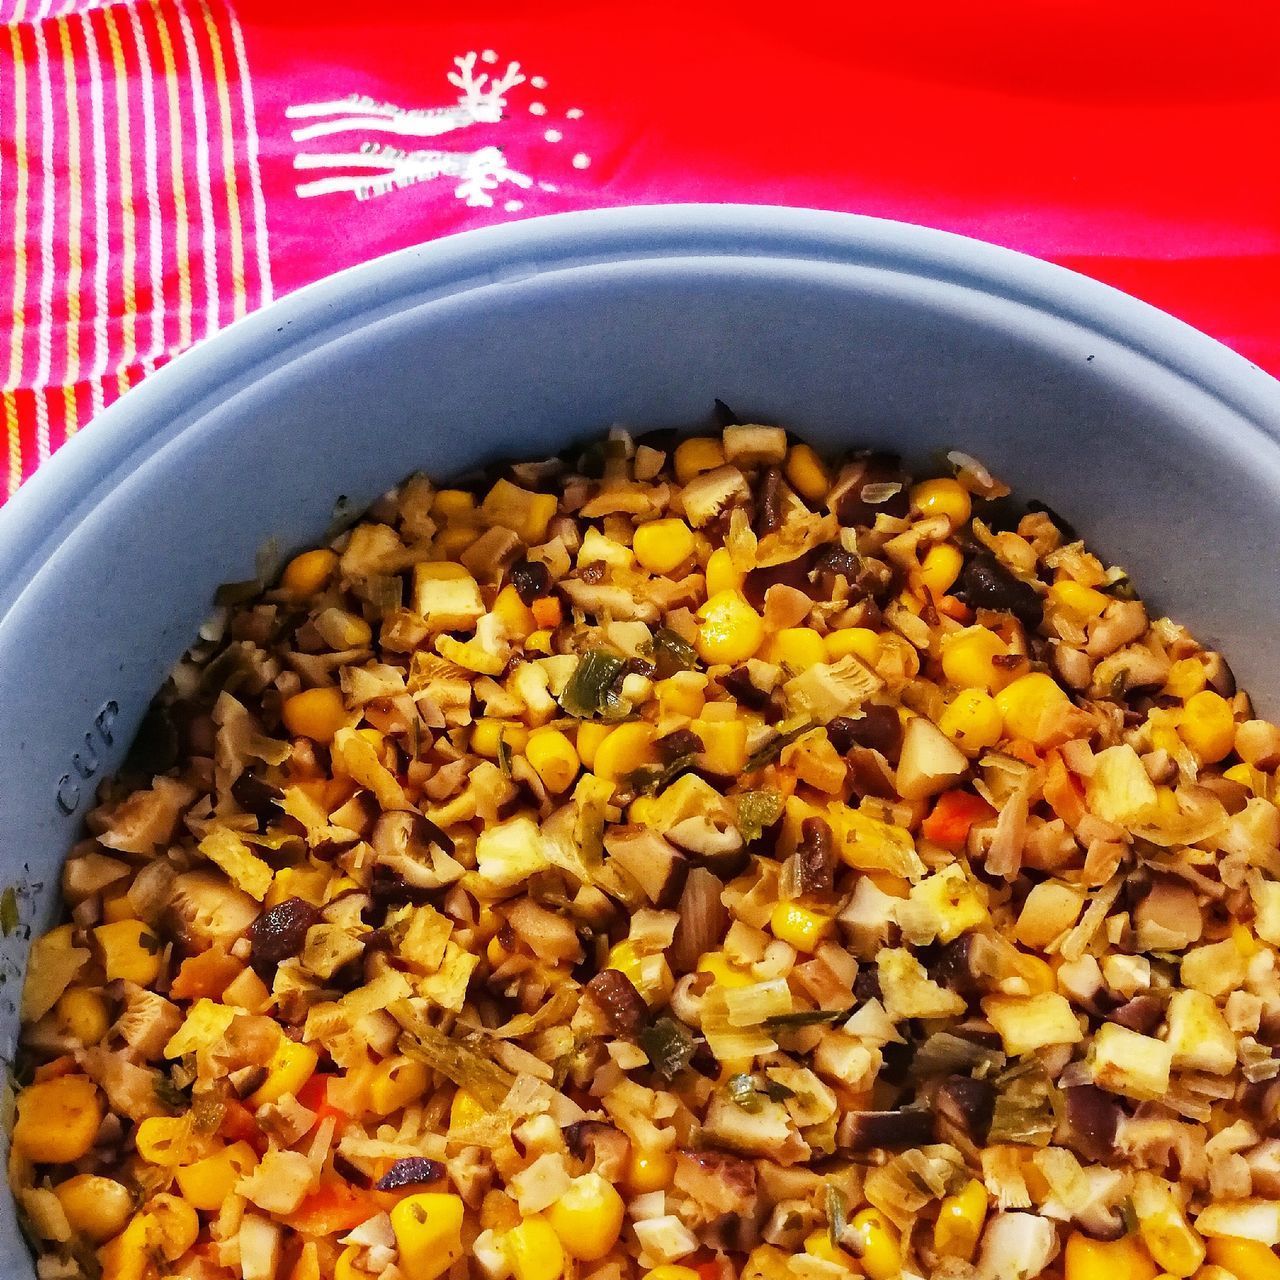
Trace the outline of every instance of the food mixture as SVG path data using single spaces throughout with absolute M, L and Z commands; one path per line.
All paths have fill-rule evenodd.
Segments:
M 1032 1280 L 1276 1280 L 1280 1275 L 1280 813 L 1275 804 L 1280 728 L 1256 718 L 1222 657 L 1144 607 L 1123 572 L 1102 562 L 1048 509 L 1017 510 L 981 463 L 954 453 L 946 476 L 915 482 L 886 454 L 825 459 L 775 426 L 737 425 L 684 441 L 616 432 L 568 458 L 506 466 L 452 489 L 415 474 L 327 544 L 292 558 L 277 581 L 224 586 L 218 613 L 157 698 L 123 774 L 105 787 L 62 876 L 69 921 L 34 942 L 23 1001 L 24 1038 L 9 1174 L 42 1280 L 437 1280 L 846 1280 Z

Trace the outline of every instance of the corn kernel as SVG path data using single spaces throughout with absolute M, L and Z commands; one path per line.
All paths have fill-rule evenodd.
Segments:
M 409 1196 L 399 1202 L 390 1212 L 391 1224 L 397 1243 L 399 1267 L 408 1280 L 433 1280 L 448 1270 L 464 1253 L 461 1238 L 464 1209 L 463 1201 L 457 1195 L 438 1193 L 422 1193 Z
M 123 1232 L 133 1210 L 133 1199 L 129 1190 L 121 1183 L 109 1177 L 81 1173 L 57 1185 L 54 1190 L 73 1231 L 93 1244 L 100 1244 Z
M 268 1074 L 262 1085 L 247 1100 L 249 1106 L 255 1109 L 267 1103 L 276 1102 L 286 1094 L 295 1096 L 315 1071 L 318 1061 L 318 1053 L 311 1045 L 296 1042 L 283 1035 L 267 1064 Z
M 425 1064 L 403 1055 L 397 1055 L 381 1061 L 374 1070 L 369 1082 L 369 1096 L 371 1111 L 380 1116 L 387 1116 L 422 1097 L 429 1082 L 429 1073 Z
M 830 632 L 823 638 L 828 662 L 834 663 L 843 657 L 851 655 L 857 657 L 869 666 L 874 667 L 879 660 L 883 651 L 883 646 L 880 638 L 874 630 L 862 627 L 848 627 Z
M 832 916 L 806 908 L 793 901 L 782 901 L 774 908 L 770 918 L 770 927 L 775 937 L 802 952 L 811 953 L 829 934 L 833 925 Z
M 753 984 L 754 980 L 751 975 L 734 965 L 722 951 L 705 953 L 698 961 L 697 972 L 711 974 L 715 985 L 729 989 L 741 988 Z
M 674 979 L 667 961 L 661 953 L 641 955 L 630 940 L 623 940 L 612 947 L 608 954 L 607 967 L 616 969 L 626 976 L 649 1005 L 663 1003 L 669 998 L 674 987 Z
M 1058 726 L 1057 713 L 1068 705 L 1069 699 L 1061 687 L 1045 673 L 1030 673 L 1016 679 L 997 694 L 995 700 L 1004 720 L 1005 730 L 1009 737 L 1024 738 L 1038 745 L 1049 741 Z
M 31 1160 L 41 1163 L 68 1163 L 83 1157 L 92 1146 L 103 1117 L 103 1109 L 95 1084 L 85 1076 L 70 1074 L 31 1084 L 19 1093 L 17 1100 L 17 1116 L 12 1135 L 13 1145 Z
M 967 688 L 961 690 L 944 709 L 939 720 L 939 727 L 965 752 L 972 755 L 994 746 L 1003 735 L 1004 719 L 994 698 L 981 688 Z
M 815 504 L 824 499 L 830 488 L 830 478 L 826 468 L 816 451 L 806 444 L 798 444 L 789 449 L 784 470 L 785 477 L 794 490 L 808 503 Z
M 606 781 L 615 782 L 639 768 L 655 762 L 657 757 L 654 745 L 656 734 L 654 726 L 644 721 L 633 721 L 618 725 L 601 741 L 594 753 L 592 769 L 596 776 Z
M 1114 1241 L 1098 1241 L 1076 1231 L 1068 1240 L 1065 1252 L 1064 1280 L 1155 1280 L 1158 1270 L 1135 1237 L 1131 1235 Z
M 700 657 L 708 664 L 735 664 L 744 662 L 756 653 L 764 638 L 764 620 L 738 591 L 726 590 L 711 596 L 698 611 L 698 617 L 702 620 L 695 643 Z
M 866 1209 L 855 1215 L 850 1225 L 861 1247 L 859 1256 L 864 1269 L 871 1280 L 898 1280 L 903 1266 L 902 1251 L 898 1232 L 878 1209 Z
M 920 482 L 913 487 L 910 494 L 912 508 L 925 517 L 943 515 L 947 517 L 953 529 L 965 524 L 970 518 L 972 504 L 969 493 L 955 479 L 939 478 Z
M 583 765 L 589 769 L 594 769 L 596 756 L 600 746 L 616 727 L 605 722 L 593 721 L 583 721 L 577 725 L 575 744 L 576 751 Z
M 546 1211 L 547 1219 L 568 1255 L 582 1261 L 595 1261 L 604 1257 L 618 1240 L 623 1223 L 624 1202 L 613 1186 L 597 1173 L 591 1172 L 572 1180 L 567 1190 Z
M 94 940 L 101 953 L 107 980 L 127 980 L 142 986 L 150 985 L 158 977 L 161 966 L 161 943 L 144 922 L 133 919 L 119 921 L 97 927 L 92 931 Z
M 290 560 L 281 577 L 281 587 L 295 596 L 308 596 L 318 593 L 326 587 L 338 565 L 339 559 L 336 553 L 328 549 L 315 549 L 302 553 Z
M 525 748 L 526 758 L 549 792 L 557 796 L 569 788 L 578 775 L 580 763 L 575 746 L 564 733 L 555 728 L 543 727 L 530 732 Z
M 1207 676 L 1203 663 L 1197 658 L 1189 657 L 1172 662 L 1163 692 L 1186 701 L 1206 688 Z
M 642 1280 L 702 1280 L 700 1273 L 692 1268 L 675 1264 L 662 1264 L 644 1273 Z
M 1280 1280 L 1280 1258 L 1267 1245 L 1255 1240 L 1233 1237 L 1215 1237 L 1207 1240 L 1207 1252 L 1210 1263 L 1223 1268 L 1242 1280 Z
M 682 486 L 698 475 L 724 465 L 726 460 L 722 440 L 709 437 L 693 437 L 683 441 L 675 448 L 673 463 L 677 480 Z
M 1142 1242 L 1158 1267 L 1175 1276 L 1190 1277 L 1206 1258 L 1206 1246 L 1198 1233 L 1193 1230 L 1176 1204 L 1168 1203 L 1159 1212 L 1144 1217 L 1140 1216 L 1139 1226 Z
M 455 523 L 447 526 L 436 535 L 432 548 L 449 561 L 467 551 L 480 534 L 474 525 Z
M 740 1274 L 740 1280 L 794 1280 L 796 1273 L 789 1264 L 789 1255 L 779 1248 L 768 1244 L 757 1245 L 748 1256 Z
M 501 590 L 495 600 L 492 611 L 500 619 L 507 635 L 514 639 L 525 641 L 538 628 L 531 609 L 524 603 L 514 586 L 508 585 Z
M 141 1121 L 135 1134 L 135 1148 L 140 1158 L 148 1163 L 163 1167 L 170 1167 L 179 1163 L 187 1156 L 191 1135 L 190 1125 L 182 1118 L 163 1116 L 152 1116 Z
M 1049 601 L 1081 622 L 1100 616 L 1111 602 L 1110 598 L 1103 593 L 1071 579 L 1064 578 L 1054 583 L 1050 588 L 1048 594 Z
M 829 1230 L 820 1229 L 812 1232 L 804 1238 L 803 1247 L 806 1254 L 837 1266 L 843 1271 L 856 1275 L 861 1269 L 850 1254 L 832 1243 Z
M 369 644 L 372 638 L 372 627 L 363 617 L 350 611 L 334 607 L 325 609 L 313 619 L 313 625 L 326 644 L 335 651 L 358 648 Z
M 710 773 L 731 778 L 744 770 L 748 754 L 747 749 L 748 727 L 744 719 L 716 720 L 697 719 L 691 722 L 690 729 L 703 741 L 703 750 L 698 756 L 699 767 Z
M 761 655 L 764 661 L 779 665 L 784 664 L 798 672 L 816 664 L 827 661 L 827 651 L 823 636 L 813 629 L 806 627 L 784 628 L 770 636 Z
M 343 701 L 341 690 L 335 686 L 325 686 L 302 691 L 285 700 L 282 709 L 282 718 L 290 734 L 296 737 L 305 737 L 321 743 L 329 743 L 338 730 L 346 726 L 352 718 Z
M 963 555 L 959 549 L 950 543 L 939 543 L 930 548 L 922 561 L 919 576 L 921 584 L 936 598 L 946 594 L 958 579 L 963 565 Z
M 682 671 L 656 683 L 654 687 L 662 717 L 683 716 L 694 718 L 700 715 L 705 704 L 706 676 L 700 672 Z
M 630 1150 L 624 1177 L 625 1186 L 634 1195 L 638 1196 L 665 1189 L 672 1185 L 675 1169 L 675 1155 L 668 1149 L 645 1149 L 633 1145 Z
M 102 1270 L 102 1280 L 141 1280 L 155 1273 L 149 1243 L 150 1222 L 147 1215 L 140 1213 L 134 1215 L 123 1231 L 100 1250 L 98 1256 Z
M 941 648 L 941 659 L 944 675 L 951 684 L 961 688 L 977 688 L 994 691 L 1007 682 L 1007 674 L 993 664 L 992 658 L 1008 654 L 1008 650 L 1003 640 L 993 632 L 981 626 L 973 626 L 943 637 Z
M 224 1148 L 220 1151 L 176 1170 L 175 1176 L 183 1198 L 196 1209 L 208 1212 L 218 1212 L 232 1193 L 237 1182 L 257 1167 L 258 1160 L 253 1148 L 246 1142 L 240 1141 Z
M 1215 763 L 1228 755 L 1234 746 L 1235 730 L 1234 716 L 1230 704 L 1220 695 L 1210 690 L 1203 690 L 1188 699 L 1178 719 L 1178 733 L 1203 763 Z
M 159 1193 L 146 1202 L 146 1217 L 150 1220 L 148 1235 L 150 1246 L 171 1262 L 180 1258 L 194 1245 L 199 1233 L 199 1222 L 194 1208 L 178 1196 L 168 1193 Z
M 972 1178 L 960 1191 L 942 1200 L 934 1228 L 934 1250 L 940 1257 L 960 1259 L 967 1262 L 973 1258 L 987 1213 L 988 1199 L 986 1190 L 982 1182 Z
M 73 1039 L 80 1045 L 86 1047 L 99 1043 L 107 1033 L 110 1023 L 106 1002 L 100 994 L 82 987 L 71 987 L 58 999 L 53 1011 L 56 1025 L 59 1032 Z
M 502 1246 L 515 1280 L 557 1280 L 563 1273 L 565 1264 L 564 1251 L 559 1238 L 545 1217 L 535 1214 L 524 1219 L 503 1237 Z
M 470 742 L 470 751 L 487 759 L 498 759 L 500 741 L 514 752 L 522 752 L 527 742 L 528 730 L 517 722 L 485 717 L 474 722 Z
M 552 644 L 552 631 L 544 628 L 533 632 L 525 639 L 524 648 L 528 652 L 550 655 Z
M 362 1280 L 367 1273 L 356 1266 L 355 1262 L 361 1251 L 359 1245 L 351 1245 L 342 1251 L 334 1265 L 333 1280 Z
M 745 581 L 745 574 L 736 567 L 728 550 L 723 547 L 715 549 L 709 556 L 705 572 L 707 598 L 726 590 L 739 591 Z
M 123 891 L 115 895 L 104 898 L 102 913 L 104 923 L 115 923 L 120 921 L 134 918 L 135 914 L 133 906 L 126 895 Z
M 645 569 L 654 574 L 668 574 L 690 558 L 695 548 L 694 533 L 682 519 L 666 518 L 643 524 L 636 529 L 632 545 L 636 558 Z
M 469 1129 L 484 1119 L 488 1113 L 482 1104 L 471 1093 L 459 1088 L 453 1098 L 450 1109 L 449 1128 L 454 1131 L 461 1131 Z

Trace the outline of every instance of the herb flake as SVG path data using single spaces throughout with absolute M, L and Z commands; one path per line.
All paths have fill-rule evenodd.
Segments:
M 696 1042 L 687 1028 L 681 1023 L 665 1015 L 641 1030 L 638 1039 L 654 1070 L 666 1080 L 670 1081 L 689 1064 L 696 1049 Z

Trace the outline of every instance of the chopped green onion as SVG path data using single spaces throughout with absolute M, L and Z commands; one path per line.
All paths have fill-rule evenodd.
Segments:
M 781 817 L 783 810 L 783 799 L 779 792 L 769 789 L 742 792 L 737 798 L 737 825 L 745 841 L 749 842 L 759 838 L 765 828 L 772 826 Z
M 778 733 L 749 756 L 745 765 L 744 772 L 749 773 L 761 768 L 776 759 L 781 753 L 783 749 L 817 727 L 816 722 L 808 721 L 792 729 Z
M 738 1074 L 733 1076 L 726 1082 L 725 1091 L 730 1101 L 749 1113 L 759 1112 L 764 1104 L 762 1093 L 757 1088 L 754 1078 L 748 1074 Z
M 848 1221 L 848 1205 L 844 1193 L 832 1181 L 826 1181 L 824 1188 L 825 1209 L 828 1222 L 828 1236 L 833 1247 L 839 1247 Z
M 669 1081 L 688 1065 L 696 1049 L 696 1042 L 687 1028 L 681 1023 L 669 1017 L 661 1017 L 640 1031 L 638 1039 L 652 1066 L 663 1078 Z
M 694 647 L 670 628 L 659 628 L 654 634 L 652 645 L 652 658 L 655 668 L 655 679 L 665 679 L 680 671 L 696 669 L 697 663 L 697 655 Z
M 767 1029 L 783 1029 L 835 1023 L 849 1019 L 857 1009 L 857 1005 L 836 1010 L 812 1009 L 777 1015 L 765 1019 L 762 1025 Z
M 583 654 L 559 698 L 561 707 L 570 715 L 579 719 L 598 717 L 609 719 L 619 718 L 624 712 L 622 700 L 616 685 L 625 665 L 624 660 L 603 649 L 591 649 Z
M 506 740 L 505 731 L 499 735 L 497 750 L 497 763 L 503 776 L 510 778 L 512 774 L 512 751 Z

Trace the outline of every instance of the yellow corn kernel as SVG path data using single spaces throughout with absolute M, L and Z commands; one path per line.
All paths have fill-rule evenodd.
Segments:
M 343 701 L 341 690 L 335 686 L 326 686 L 304 690 L 286 699 L 282 707 L 282 719 L 291 736 L 309 738 L 320 743 L 329 743 L 338 730 L 346 726 L 352 718 Z
M 530 608 L 523 601 L 514 586 L 508 585 L 501 590 L 495 600 L 492 611 L 500 619 L 508 636 L 522 641 L 527 639 L 538 627 Z
M 150 1233 L 150 1222 L 146 1214 L 140 1213 L 133 1216 L 123 1231 L 100 1250 L 98 1256 L 102 1270 L 102 1280 L 141 1280 L 154 1273 L 149 1237 Z
M 184 1118 L 164 1116 L 152 1116 L 141 1121 L 135 1134 L 135 1147 L 140 1158 L 148 1163 L 163 1167 L 170 1167 L 182 1162 L 190 1153 L 191 1129 L 189 1122 Z
M 1234 746 L 1235 730 L 1234 716 L 1230 704 L 1220 695 L 1210 690 L 1203 690 L 1188 699 L 1178 719 L 1178 733 L 1202 763 L 1215 763 L 1228 755 Z
M 826 468 L 818 454 L 807 444 L 797 444 L 789 450 L 784 469 L 785 477 L 794 490 L 810 504 L 819 503 L 830 490 L 830 478 Z
M 701 714 L 705 704 L 706 677 L 702 673 L 689 671 L 677 673 L 666 679 L 658 681 L 654 686 L 661 717 L 684 716 L 695 718 Z
M 468 518 L 475 510 L 477 505 L 475 495 L 468 490 L 454 489 L 441 489 L 436 492 L 432 500 L 431 509 L 432 514 L 442 521 Z
M 834 663 L 844 656 L 855 656 L 870 666 L 874 667 L 882 654 L 883 646 L 879 635 L 871 629 L 862 627 L 849 627 L 832 631 L 825 636 L 824 643 L 828 662 Z
M 1054 583 L 1049 589 L 1048 596 L 1050 603 L 1072 615 L 1078 621 L 1084 621 L 1100 616 L 1111 601 L 1105 594 L 1069 578 L 1064 578 Z
M 1265 797 L 1267 790 L 1267 776 L 1252 765 L 1241 763 L 1225 770 L 1223 776 L 1247 788 L 1253 795 Z
M 1019 974 L 1026 982 L 1032 997 L 1057 991 L 1056 973 L 1050 964 L 1039 956 L 1021 953 L 1018 957 Z
M 1232 1237 L 1214 1237 L 1207 1240 L 1207 1253 L 1209 1262 L 1226 1270 L 1242 1280 L 1280 1280 L 1280 1258 L 1267 1245 L 1255 1240 Z
M 453 1098 L 450 1109 L 449 1127 L 451 1131 L 461 1131 L 469 1129 L 484 1119 L 489 1114 L 484 1106 L 470 1093 L 462 1089 L 458 1089 Z
M 402 1199 L 390 1212 L 391 1224 L 397 1243 L 399 1267 L 408 1280 L 435 1280 L 463 1256 L 461 1233 L 465 1206 L 459 1196 L 442 1193 L 419 1193 Z
M 293 595 L 306 596 L 316 594 L 326 587 L 339 563 L 339 557 L 331 550 L 322 548 L 304 552 L 293 558 L 284 569 L 281 579 L 281 587 Z
M 1190 1277 L 1205 1260 L 1206 1246 L 1199 1234 L 1190 1226 L 1181 1210 L 1173 1203 L 1167 1203 L 1159 1212 L 1139 1218 L 1139 1231 L 1145 1248 L 1159 1268 L 1177 1277 Z
M 564 1251 L 559 1238 L 545 1217 L 537 1214 L 524 1219 L 502 1238 L 502 1247 L 515 1280 L 557 1280 L 563 1273 L 565 1264 Z
M 631 1145 L 623 1180 L 630 1193 L 637 1196 L 665 1189 L 672 1185 L 675 1169 L 675 1157 L 669 1149 L 648 1149 Z
M 706 595 L 710 597 L 727 590 L 739 591 L 745 581 L 745 574 L 736 567 L 728 550 L 723 547 L 715 549 L 709 556 L 705 572 L 706 584 Z
M 630 824 L 661 828 L 665 805 L 657 796 L 639 796 L 627 807 L 627 819 Z
M 789 1255 L 779 1248 L 768 1244 L 763 1244 L 756 1247 L 748 1256 L 740 1274 L 741 1280 L 794 1280 L 796 1272 L 792 1270 L 789 1264 Z
M 697 612 L 701 622 L 695 644 L 700 657 L 708 664 L 735 664 L 744 662 L 756 653 L 764 638 L 764 620 L 737 590 L 725 590 L 712 595 Z
M 794 901 L 782 901 L 774 908 L 770 918 L 770 928 L 776 938 L 787 943 L 798 951 L 809 953 L 815 950 L 831 931 L 833 924 L 833 916 L 806 908 Z
M 528 652 L 550 655 L 552 643 L 552 631 L 544 628 L 533 632 L 527 637 L 524 643 L 524 649 Z
M 996 701 L 985 690 L 978 688 L 967 688 L 961 690 L 944 709 L 939 720 L 939 728 L 968 754 L 976 754 L 995 745 L 1003 734 L 1004 720 Z
M 239 1180 L 257 1167 L 258 1159 L 252 1147 L 246 1142 L 240 1141 L 191 1164 L 177 1168 L 175 1175 L 182 1197 L 196 1209 L 209 1212 L 219 1211 Z
M 315 1071 L 318 1060 L 318 1052 L 308 1044 L 302 1044 L 283 1035 L 267 1064 L 268 1074 L 262 1085 L 247 1100 L 249 1106 L 255 1109 L 267 1103 L 276 1102 L 286 1094 L 295 1096 Z
M 867 1209 L 856 1214 L 850 1225 L 861 1247 L 860 1260 L 864 1269 L 871 1280 L 898 1280 L 903 1263 L 899 1233 L 879 1210 Z
M 817 664 L 827 661 L 827 652 L 823 636 L 813 629 L 806 627 L 784 628 L 770 636 L 761 655 L 764 661 L 780 665 L 784 663 L 796 672 Z
M 68 1163 L 83 1157 L 92 1146 L 103 1117 L 103 1109 L 95 1084 L 85 1076 L 70 1074 L 31 1084 L 19 1093 L 17 1100 L 17 1116 L 12 1135 L 13 1145 L 31 1160 L 40 1163 Z
M 124 892 L 120 892 L 114 896 L 104 898 L 102 915 L 104 923 L 113 923 L 134 918 L 135 914 L 133 906 Z
M 497 759 L 499 752 L 499 745 L 502 740 L 514 752 L 523 751 L 528 735 L 528 730 L 517 722 L 485 717 L 474 722 L 470 742 L 470 751 L 488 759 Z
M 970 518 L 972 506 L 970 495 L 955 479 L 939 478 L 920 482 L 913 487 L 910 494 L 912 508 L 925 517 L 943 515 L 947 517 L 953 529 L 965 524 Z
M 325 890 L 330 878 L 330 871 L 325 867 L 301 866 L 283 868 L 276 872 L 263 904 L 267 907 L 275 906 L 291 897 L 299 897 L 317 907 L 323 903 Z
M 479 532 L 475 525 L 460 523 L 451 523 L 438 532 L 434 540 L 433 547 L 434 551 L 451 560 L 468 550 L 478 537 Z
M 723 465 L 726 460 L 722 440 L 709 437 L 694 437 L 682 441 L 676 448 L 673 459 L 676 478 L 682 485 L 702 473 Z
M 948 592 L 959 577 L 963 564 L 963 553 L 951 543 L 939 543 L 930 548 L 922 561 L 919 576 L 921 584 L 935 597 L 940 597 Z
M 972 1261 L 988 1210 L 988 1198 L 983 1182 L 972 1178 L 960 1191 L 942 1200 L 934 1228 L 933 1243 L 935 1252 L 941 1257 Z
M 592 769 L 596 776 L 606 781 L 615 782 L 639 768 L 655 762 L 657 757 L 654 745 L 656 734 L 654 726 L 644 721 L 632 721 L 615 726 L 600 742 L 594 753 Z
M 636 529 L 632 544 L 636 558 L 645 569 L 654 574 L 667 574 L 689 559 L 695 548 L 695 538 L 693 532 L 683 520 L 676 518 L 666 518 L 643 524 Z
M 997 634 L 982 626 L 972 626 L 944 637 L 941 646 L 941 660 L 944 674 L 950 683 L 960 688 L 977 688 L 994 691 L 1007 682 L 1007 674 L 993 664 L 992 658 L 1008 654 L 1007 646 Z
M 372 627 L 362 616 L 340 608 L 328 608 L 315 618 L 313 624 L 325 643 L 335 650 L 346 650 L 368 645 L 372 638 Z
M 129 1190 L 121 1183 L 109 1177 L 81 1173 L 57 1185 L 54 1190 L 74 1233 L 96 1245 L 110 1239 L 124 1230 L 133 1208 L 133 1199 Z
M 577 725 L 575 745 L 577 753 L 583 765 L 589 769 L 594 769 L 597 752 L 600 746 L 616 727 L 605 722 L 591 721 L 583 721 Z
M 861 1268 L 851 1255 L 832 1243 L 829 1230 L 819 1229 L 810 1233 L 803 1241 L 804 1252 L 810 1256 L 831 1264 L 852 1275 L 861 1274 Z
M 101 953 L 107 981 L 122 979 L 145 987 L 154 982 L 159 974 L 161 966 L 161 944 L 148 925 L 136 919 L 119 921 L 99 926 L 92 931 L 95 942 Z
M 722 951 L 706 952 L 698 961 L 697 972 L 711 974 L 715 984 L 724 988 L 733 989 L 752 985 L 754 981 L 751 975 L 734 965 Z
M 624 1203 L 617 1190 L 598 1173 L 590 1172 L 573 1180 L 557 1201 L 546 1210 L 546 1217 L 568 1255 L 582 1261 L 595 1261 L 604 1257 L 618 1240 L 624 1218 Z
M 544 727 L 533 730 L 529 735 L 524 750 L 526 758 L 549 792 L 557 796 L 569 788 L 578 775 L 580 763 L 576 749 L 568 737 L 558 729 Z
M 351 1245 L 342 1251 L 334 1265 L 333 1280 L 363 1280 L 367 1273 L 356 1267 L 355 1262 L 361 1251 L 359 1245 Z
M 1156 1280 L 1157 1269 L 1135 1236 L 1130 1235 L 1114 1241 L 1098 1241 L 1075 1231 L 1068 1240 L 1065 1252 L 1064 1280 Z
M 1250 958 L 1258 953 L 1262 948 L 1256 936 L 1247 926 L 1237 921 L 1231 925 L 1231 937 L 1237 948 L 1244 957 Z
M 178 1196 L 168 1193 L 159 1193 L 146 1202 L 146 1216 L 150 1219 L 148 1236 L 151 1246 L 170 1262 L 180 1259 L 194 1244 L 199 1234 L 199 1222 L 194 1208 Z
M 1197 658 L 1191 657 L 1172 662 L 1163 692 L 1186 701 L 1206 688 L 1207 678 L 1204 664 Z
M 699 766 L 709 773 L 731 777 L 741 772 L 746 765 L 748 728 L 744 719 L 718 720 L 694 719 L 689 728 L 703 741 L 703 750 L 699 757 Z
M 1016 679 L 997 694 L 995 700 L 1004 720 L 1005 730 L 1009 737 L 1023 738 L 1038 744 L 1050 736 L 1056 727 L 1053 713 L 1068 704 L 1069 700 L 1063 689 L 1049 675 L 1042 673 L 1030 673 Z
M 429 1081 L 429 1073 L 425 1064 L 403 1055 L 398 1055 L 382 1060 L 374 1070 L 370 1079 L 369 1090 L 370 1106 L 376 1115 L 387 1116 L 423 1096 Z
M 435 642 L 436 650 L 440 656 L 455 664 L 478 674 L 493 676 L 500 674 L 506 665 L 506 658 L 501 654 L 487 649 L 476 639 L 461 641 L 450 635 L 440 635 Z
M 694 1269 L 676 1264 L 662 1264 L 644 1273 L 642 1280 L 701 1280 L 700 1273 Z
M 674 979 L 667 961 L 661 953 L 641 955 L 630 940 L 623 940 L 612 947 L 608 954 L 607 967 L 617 969 L 629 979 L 648 1004 L 653 1005 L 665 1002 L 669 998 L 674 987 Z
M 58 999 L 53 1011 L 56 1026 L 59 1032 L 73 1039 L 82 1046 L 88 1047 L 99 1043 L 106 1034 L 111 1024 L 105 999 L 98 993 L 82 987 L 71 987 Z

